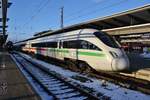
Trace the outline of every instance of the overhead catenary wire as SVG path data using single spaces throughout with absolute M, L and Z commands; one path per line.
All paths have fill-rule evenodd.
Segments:
M 43 1 L 44 0 L 41 0 L 39 4 L 36 6 L 39 7 L 42 5 Z M 16 26 L 11 26 L 10 30 L 13 30 L 14 28 L 14 31 Z M 32 14 L 35 14 L 34 12 L 36 12 L 37 8 L 33 10 Z M 13 21 L 16 22 L 16 21 L 17 20 Z M 33 16 L 34 15 L 32 15 L 32 16 Z M 21 25 L 20 24 L 20 26 L 21 26 Z
M 106 3 L 105 0 L 100 0 L 102 1 L 96 2 L 96 5 L 95 3 L 91 5 L 91 4 L 83 8 L 82 8 L 75 12 L 69 14 L 65 16 L 65 18 L 69 18 L 73 17 L 78 14 L 87 10 L 90 8 L 91 10 L 91 8 L 95 8 L 95 7 L 100 5 L 100 3 L 103 4 L 101 3 Z
M 73 18 L 71 18 L 65 21 L 67 22 L 67 23 L 80 18 L 82 17 L 82 19 L 85 15 L 86 17 L 92 14 L 94 14 L 98 12 L 100 10 L 98 9 L 97 9 L 93 11 L 89 11 L 88 13 L 81 14 Z M 130 1 L 128 0 L 122 0 L 116 3 L 114 3 L 108 6 L 107 6 L 100 8 L 104 10 L 103 11 L 109 8 L 111 8 L 115 6 L 117 6 L 125 2 Z
M 30 22 L 34 20 L 34 19 L 37 15 L 38 14 L 44 9 L 44 6 L 45 8 L 50 0 L 45 1 L 45 2 L 42 0 L 39 2 L 41 3 L 38 3 L 37 7 L 39 7 L 35 9 L 32 14 L 31 17 L 29 15 L 29 20 L 26 21 L 28 22 L 26 22 L 22 25 L 19 26 L 21 30 L 21 27 L 23 27 L 23 28 L 29 24 Z M 14 30 L 17 38 L 17 34 L 16 29 L 18 30 L 20 29 L 17 27 L 17 29 L 15 25 Z M 32 32 L 33 27 L 29 28 L 31 29 Z M 16 37 L 16 42 L 18 40 Z M 26 34 L 25 32 L 24 34 Z M 38 8 L 39 8 L 39 9 L 38 10 Z M 13 30 L 13 27 L 12 28 Z M 20 35 L 20 32 L 19 33 Z
M 48 1 L 42 3 L 40 7 L 39 5 L 39 9 L 36 11 L 35 12 L 26 23 L 23 24 L 23 27 L 27 25 L 33 20 L 34 20 L 35 17 L 45 8 L 48 3 L 49 1 L 50 3 L 50 0 L 46 0 Z

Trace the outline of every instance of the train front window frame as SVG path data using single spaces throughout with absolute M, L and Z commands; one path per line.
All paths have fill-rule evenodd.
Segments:
M 100 32 L 94 32 L 93 34 L 105 44 L 108 46 L 115 48 L 119 48 L 119 46 L 112 37 L 107 34 L 108 33 Z

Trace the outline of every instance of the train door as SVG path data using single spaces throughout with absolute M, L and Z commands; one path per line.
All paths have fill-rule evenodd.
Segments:
M 72 41 L 67 41 L 68 51 L 69 55 L 68 53 L 68 57 L 72 59 L 76 59 L 77 61 L 77 51 L 78 53 L 77 44 L 77 40 L 70 40 Z
M 58 47 L 56 51 L 57 53 L 57 57 L 58 59 L 62 59 L 63 61 L 64 56 L 62 50 L 63 52 L 63 41 L 61 40 L 59 40 L 58 45 Z

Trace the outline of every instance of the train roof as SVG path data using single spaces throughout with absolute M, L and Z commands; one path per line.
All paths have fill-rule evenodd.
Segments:
M 60 32 L 56 30 L 57 31 L 47 31 L 47 34 L 45 34 L 40 36 L 36 36 L 25 40 L 16 42 L 16 43 L 25 42 L 26 41 L 35 39 L 48 36 L 62 33 L 66 32 L 70 32 L 68 31 L 66 31 L 62 32 L 64 31 Z M 80 30 L 79 28 L 78 30 Z M 74 31 L 73 29 L 72 31 Z M 42 32 L 41 31 L 41 33 L 42 33 Z

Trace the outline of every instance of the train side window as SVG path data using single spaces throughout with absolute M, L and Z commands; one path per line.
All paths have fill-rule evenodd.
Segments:
M 75 48 L 82 49 L 86 49 L 93 50 L 97 50 L 102 51 L 102 50 L 93 44 L 87 41 L 81 40 L 75 40 L 71 41 L 64 41 L 63 44 L 63 48 L 72 48 L 77 49 Z
M 23 47 L 27 44 L 22 44 L 19 46 Z
M 45 43 L 40 43 L 39 46 L 42 47 L 46 47 L 48 45 Z
M 77 48 L 77 41 L 64 41 L 63 44 L 63 48 Z
M 63 48 L 68 48 L 68 46 L 67 43 L 68 45 L 67 41 L 64 41 L 63 44 Z
M 87 41 L 81 40 L 78 42 L 79 48 L 79 49 L 83 49 L 96 50 L 102 51 L 102 50 L 93 44 Z
M 77 48 L 77 41 L 76 40 L 74 41 L 70 41 L 69 43 L 69 47 L 72 48 Z
M 37 47 L 37 43 L 34 43 L 30 45 L 33 47 Z
M 32 47 L 44 47 L 57 48 L 57 42 L 44 42 L 42 43 L 34 43 L 33 42 Z
M 45 43 L 48 45 L 45 46 L 52 48 L 57 48 L 57 42 L 49 42 Z
M 78 40 L 79 45 L 79 49 L 88 49 L 88 43 L 89 42 L 85 41 L 80 40 L 79 42 Z

